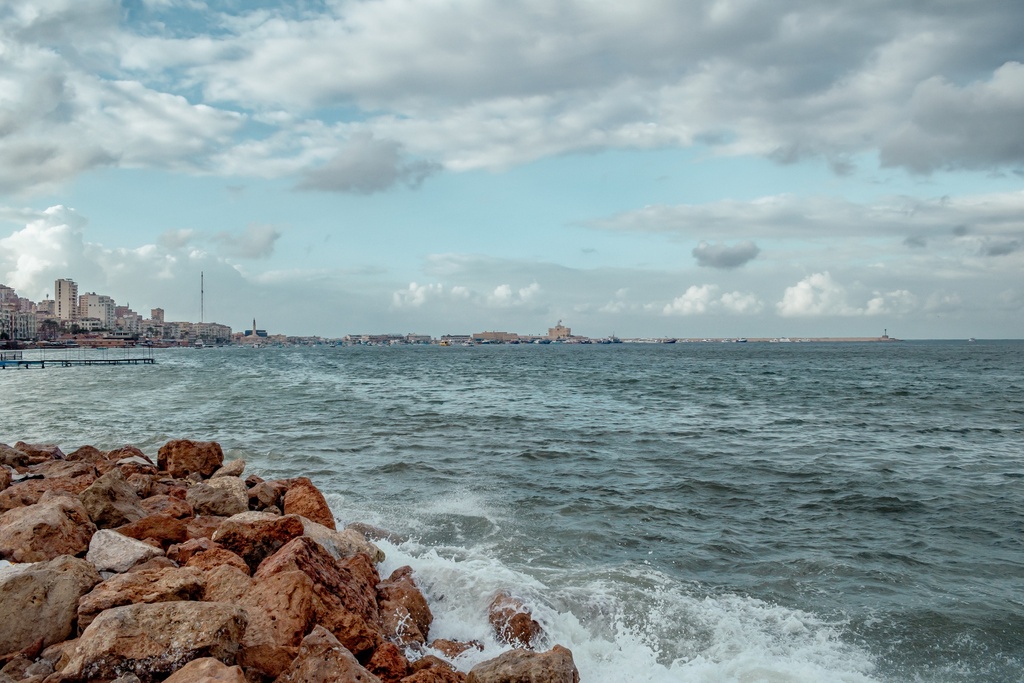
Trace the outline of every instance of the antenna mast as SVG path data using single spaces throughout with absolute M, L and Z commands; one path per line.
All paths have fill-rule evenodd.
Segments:
M 201 271 L 201 318 L 199 322 L 204 323 L 204 273 L 205 272 Z

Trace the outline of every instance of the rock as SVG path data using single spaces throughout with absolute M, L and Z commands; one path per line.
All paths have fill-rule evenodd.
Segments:
M 253 510 L 263 510 L 269 507 L 276 507 L 281 508 L 284 495 L 288 488 L 286 483 L 279 480 L 269 481 L 259 482 L 249 488 L 248 492 L 249 504 L 249 508 Z
M 240 556 L 226 549 L 218 547 L 214 547 L 194 554 L 187 561 L 184 566 L 194 567 L 203 571 L 207 571 L 215 567 L 223 565 L 233 566 L 248 575 L 250 571 L 248 566 Z
M 318 542 L 337 559 L 341 559 L 361 553 L 365 554 L 375 563 L 382 562 L 385 558 L 384 553 L 374 544 L 366 540 L 364 536 L 355 530 L 347 529 L 339 532 L 302 517 L 304 533 Z
M 191 557 L 198 553 L 215 548 L 221 547 L 208 538 L 199 538 L 197 539 L 188 539 L 182 543 L 173 545 L 168 548 L 166 552 L 167 557 L 179 564 L 183 566 L 188 562 Z
M 579 683 L 580 678 L 570 650 L 557 644 L 549 652 L 538 653 L 516 648 L 495 658 L 474 666 L 466 678 L 466 683 L 515 683 L 519 682 L 540 683 Z
M 83 505 L 77 498 L 61 495 L 53 495 L 34 505 L 16 508 L 0 515 L 0 558 L 7 559 L 17 562 L 36 562 L 50 560 L 62 555 L 79 555 L 88 549 L 90 540 L 96 529 Z
M 120 470 L 113 469 L 102 476 L 78 495 L 88 511 L 91 519 L 101 529 L 114 528 L 141 519 L 147 515 L 146 509 L 142 507 L 140 498 L 128 484 Z
M 532 619 L 531 612 L 523 601 L 510 595 L 507 591 L 502 591 L 497 594 L 488 607 L 488 618 L 496 636 L 502 641 L 514 647 L 532 649 L 540 637 L 544 635 L 543 630 L 538 622 Z
M 117 533 L 139 540 L 153 539 L 159 542 L 162 548 L 166 549 L 173 544 L 186 542 L 187 538 L 187 521 L 165 513 L 157 513 L 142 518 L 136 521 L 116 528 Z
M 404 679 L 404 683 L 464 683 L 466 675 L 458 671 L 449 663 L 433 655 L 426 655 L 412 664 L 412 674 Z
M 133 673 L 144 683 L 159 680 L 194 659 L 211 657 L 226 663 L 233 662 L 246 627 L 246 615 L 242 608 L 224 603 L 179 601 L 150 604 L 136 604 L 112 608 L 100 613 L 83 633 L 72 659 L 61 673 L 71 679 L 109 680 L 125 673 Z
M 236 477 L 223 477 L 195 484 L 188 489 L 185 500 L 193 507 L 197 514 L 229 517 L 248 510 L 248 501 L 247 492 L 242 481 Z
M 215 442 L 200 442 L 188 440 L 172 440 L 160 448 L 158 454 L 158 466 L 160 470 L 168 472 L 174 478 L 187 478 L 190 474 L 197 473 L 204 478 L 210 477 L 223 463 L 223 453 L 219 444 Z
M 100 612 L 115 607 L 132 604 L 153 603 L 201 599 L 205 590 L 205 576 L 199 569 L 167 567 L 135 571 L 129 573 L 116 575 L 97 585 L 78 602 L 78 624 L 79 632 L 84 631 Z
M 400 643 L 407 644 L 414 643 L 425 644 L 433 617 L 426 599 L 413 580 L 411 567 L 404 566 L 395 570 L 390 577 L 377 586 L 381 621 L 387 636 Z
M 135 565 L 148 560 L 154 557 L 164 555 L 161 550 L 141 541 L 127 537 L 113 530 L 101 529 L 92 536 L 86 558 L 90 562 L 100 571 L 123 573 Z
M 228 666 L 217 659 L 208 657 L 193 660 L 166 679 L 163 683 L 247 683 L 240 666 Z
M 150 514 L 165 513 L 177 518 L 186 519 L 194 517 L 195 513 L 191 505 L 187 503 L 184 499 L 179 499 L 166 494 L 156 494 L 146 498 L 141 501 L 141 506 Z
M 0 492 L 0 513 L 14 508 L 38 503 L 43 495 L 48 492 L 77 495 L 93 484 L 96 479 L 95 474 L 84 474 L 76 477 L 61 477 L 46 479 L 33 478 L 22 481 L 15 481 L 13 476 L 11 485 L 6 489 Z
M 398 646 L 385 640 L 376 649 L 366 664 L 366 668 L 384 683 L 396 683 L 410 674 L 410 664 Z
M 304 536 L 292 540 L 260 565 L 257 576 L 264 577 L 278 573 L 299 570 L 311 578 L 320 603 L 317 621 L 334 634 L 347 649 L 360 657 L 376 648 L 381 641 L 375 587 L 379 580 L 376 570 L 364 555 L 357 561 L 337 561 L 321 546 L 310 538 Z
M 15 444 L 14 448 L 19 451 L 28 455 L 32 464 L 49 460 L 65 460 L 66 456 L 56 444 L 30 444 L 20 441 Z
M 386 540 L 396 545 L 403 543 L 408 539 L 399 535 L 384 529 L 360 522 L 354 522 L 346 525 L 345 529 L 351 529 L 361 534 L 367 541 L 382 540 Z
M 67 461 L 78 461 L 92 463 L 96 463 L 106 459 L 106 454 L 98 449 L 90 445 L 84 445 L 66 456 Z
M 10 471 L 6 466 L 0 466 L 0 492 L 6 489 L 12 484 L 12 479 Z
M 212 540 L 242 557 L 253 572 L 265 558 L 271 555 L 293 539 L 303 534 L 303 524 L 300 518 L 295 516 L 286 516 L 282 517 L 262 512 L 244 512 L 230 517 L 221 524 L 212 536 Z
M 41 640 L 44 647 L 65 640 L 72 632 L 77 615 L 77 605 L 80 597 L 89 592 L 101 579 L 95 568 L 88 561 L 68 556 L 62 556 L 46 562 L 11 566 L 0 568 L 0 604 L 4 618 L 0 619 L 0 655 L 19 651 Z
M 211 538 L 224 521 L 229 518 L 220 516 L 199 515 L 188 520 L 187 527 L 187 536 L 190 539 L 205 538 Z
M 144 499 L 151 495 L 152 491 L 154 475 L 144 474 L 136 472 L 126 476 L 126 481 L 140 499 Z M 120 468 L 123 474 L 125 474 L 125 468 Z
M 471 649 L 475 649 L 479 651 L 483 651 L 484 647 L 482 643 L 475 640 L 467 642 L 449 640 L 447 639 L 436 639 L 429 643 L 429 647 L 440 652 L 450 659 L 454 659 L 465 652 Z
M 259 476 L 254 474 L 251 474 L 246 477 L 245 481 L 247 488 L 251 488 L 260 483 L 262 483 L 266 480 Z
M 245 460 L 241 459 L 235 459 L 225 463 L 211 475 L 211 478 L 215 478 L 227 476 L 236 477 L 240 477 L 244 471 L 246 466 Z
M 275 683 L 380 683 L 380 679 L 361 666 L 353 654 L 343 647 L 339 641 L 331 633 L 321 626 L 317 626 L 303 640 L 297 657 Z
M 117 462 L 118 460 L 134 458 L 144 463 L 155 466 L 152 460 L 140 449 L 131 445 L 127 445 L 122 447 L 108 451 L 105 455 L 105 459 Z
M 320 490 L 315 487 L 308 477 L 300 477 L 293 480 L 284 495 L 283 502 L 283 508 L 284 514 L 296 514 L 335 531 L 336 525 L 333 514 L 330 510 L 325 498 Z
M 96 472 L 95 468 L 91 463 L 77 462 L 71 462 L 63 460 L 50 460 L 27 468 L 29 472 L 35 475 L 40 475 L 45 479 L 60 479 L 65 478 L 69 479 L 89 476 L 96 477 Z
M 203 597 L 203 601 L 210 602 L 217 602 L 236 603 L 248 590 L 252 586 L 252 581 L 247 572 L 244 572 L 236 567 L 229 565 L 220 565 L 206 571 L 206 590 Z
M 316 616 L 320 609 L 320 603 L 314 591 L 312 580 L 304 573 L 299 571 L 290 571 L 267 576 L 256 576 L 251 586 L 237 603 L 245 609 L 248 617 L 248 626 L 242 641 L 238 660 L 244 667 L 257 670 L 263 675 L 276 678 L 285 670 L 296 655 L 302 639 L 316 624 Z
M 0 444 L 0 465 L 16 468 L 24 468 L 31 464 L 31 457 L 26 453 L 1 442 Z

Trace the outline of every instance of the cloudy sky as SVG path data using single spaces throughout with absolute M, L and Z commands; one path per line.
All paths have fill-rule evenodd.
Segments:
M 360 332 L 467 333 L 492 330 L 540 333 L 559 320 L 587 336 L 813 336 L 889 334 L 907 338 L 1024 338 L 1024 3 L 993 0 L 396 0 L 4 0 L 0 7 L 0 282 L 37 301 L 53 293 L 53 279 L 64 276 L 146 314 L 159 305 L 172 320 L 200 319 L 199 273 L 205 273 L 205 319 L 245 329 L 254 318 L 272 333 L 339 335 Z

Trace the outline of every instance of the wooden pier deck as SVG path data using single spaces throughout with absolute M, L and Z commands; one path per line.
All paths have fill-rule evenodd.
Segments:
M 0 369 L 15 368 L 25 369 L 34 368 L 44 368 L 48 366 L 66 367 L 83 366 L 143 365 L 155 364 L 155 360 L 150 349 L 147 355 L 126 355 L 118 357 L 87 357 L 83 355 L 74 358 L 71 354 L 24 358 L 21 351 L 12 351 L 0 352 Z

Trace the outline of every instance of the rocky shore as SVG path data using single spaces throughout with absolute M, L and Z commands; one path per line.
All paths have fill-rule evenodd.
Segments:
M 543 652 L 550 638 L 511 588 L 494 596 L 487 614 L 496 639 L 512 647 L 461 672 L 460 654 L 483 651 L 482 643 L 431 639 L 431 607 L 407 565 L 382 578 L 377 569 L 385 554 L 373 543 L 388 533 L 356 522 L 340 529 L 322 494 L 307 477 L 275 481 L 244 475 L 244 461 L 226 461 L 218 443 L 174 439 L 160 448 L 156 462 L 132 445 L 106 452 L 87 445 L 66 454 L 56 445 L 0 444 L 0 682 L 67 683 L 86 681 L 148 682 L 226 681 L 236 683 L 358 682 L 370 683 L 579 683 L 571 651 L 556 644 Z

